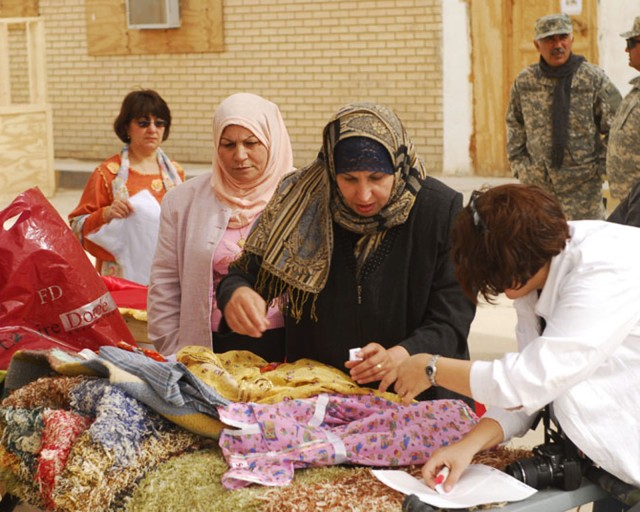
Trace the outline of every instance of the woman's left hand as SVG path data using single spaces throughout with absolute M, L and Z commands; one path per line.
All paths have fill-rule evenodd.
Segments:
M 373 342 L 368 344 L 361 349 L 359 354 L 360 360 L 347 361 L 345 365 L 350 371 L 350 375 L 354 381 L 361 385 L 379 381 L 385 377 L 388 373 L 394 371 L 397 364 L 393 356 L 393 348 L 388 350 L 378 343 Z
M 106 224 L 107 223 L 115 219 L 123 219 L 129 216 L 133 212 L 133 208 L 129 201 L 116 199 L 112 204 L 104 208 L 103 213 L 103 218 Z
M 431 387 L 430 381 L 426 374 L 425 369 L 431 357 L 429 354 L 420 353 L 407 358 L 398 365 L 394 372 L 389 372 L 382 380 L 379 387 L 380 392 L 385 392 L 393 383 L 395 391 L 404 403 L 409 403 L 418 395 Z

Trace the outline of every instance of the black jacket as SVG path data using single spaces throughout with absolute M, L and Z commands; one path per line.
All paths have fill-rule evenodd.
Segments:
M 640 227 L 640 182 L 636 182 L 628 195 L 615 209 L 607 219 L 608 221 L 637 227 Z
M 327 284 L 317 297 L 315 304 L 318 321 L 310 318 L 311 300 L 307 301 L 301 321 L 286 316 L 286 361 L 310 358 L 345 370 L 344 363 L 348 358 L 350 348 L 361 347 L 370 342 L 377 342 L 387 348 L 400 344 L 411 354 L 424 352 L 462 359 L 469 359 L 467 338 L 476 307 L 464 297 L 455 277 L 450 252 L 450 233 L 454 217 L 461 208 L 463 196 L 433 178 L 427 178 L 406 222 L 389 230 L 380 246 L 368 259 L 360 282 L 356 281 L 353 249 L 358 235 L 347 231 L 334 223 L 334 245 Z M 259 263 L 255 258 L 247 274 L 234 267 L 220 284 L 217 293 L 218 303 L 222 311 L 236 287 L 254 283 Z M 429 399 L 459 396 L 441 388 L 432 388 L 419 398 Z

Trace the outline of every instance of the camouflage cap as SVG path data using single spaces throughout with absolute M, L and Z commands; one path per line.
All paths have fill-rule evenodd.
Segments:
M 620 34 L 620 36 L 626 39 L 633 38 L 639 36 L 640 36 L 640 16 L 639 16 L 635 18 L 632 29 L 629 31 Z
M 550 15 L 544 16 L 536 20 L 535 25 L 535 40 L 539 40 L 550 36 L 562 34 L 570 34 L 573 32 L 573 28 L 571 20 L 567 14 L 552 14 Z

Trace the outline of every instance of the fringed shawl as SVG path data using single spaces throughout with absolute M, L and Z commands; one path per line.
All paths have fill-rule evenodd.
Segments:
M 358 271 L 379 244 L 388 229 L 406 222 L 426 174 L 423 162 L 416 154 L 412 144 L 400 120 L 391 109 L 377 104 L 360 103 L 344 106 L 324 128 L 322 149 L 314 162 L 298 172 L 291 173 L 284 178 L 257 223 L 245 245 L 243 255 L 233 264 L 245 269 L 252 254 L 262 259 L 255 289 L 269 301 L 285 295 L 292 316 L 297 319 L 301 318 L 303 306 L 311 298 L 313 302 L 327 282 L 333 248 L 333 221 L 351 232 L 362 234 L 355 247 Z M 389 152 L 395 167 L 395 180 L 389 201 L 379 213 L 371 217 L 363 217 L 352 211 L 345 203 L 336 184 L 333 151 L 339 141 L 352 136 L 368 137 L 381 143 Z

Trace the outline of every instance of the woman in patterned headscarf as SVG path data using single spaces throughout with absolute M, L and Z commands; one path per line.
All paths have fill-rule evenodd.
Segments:
M 455 358 L 468 358 L 467 336 L 475 307 L 465 298 L 454 275 L 451 259 L 449 234 L 453 218 L 462 206 L 462 196 L 428 175 L 396 113 L 381 105 L 356 103 L 342 108 L 324 128 L 322 152 L 311 165 L 283 180 L 245 245 L 243 256 L 234 264 L 218 289 L 218 300 L 228 326 L 238 333 L 260 338 L 266 326 L 264 311 L 273 300 L 285 308 L 286 360 L 311 358 L 336 367 L 349 367 L 352 377 L 360 384 L 374 383 L 411 354 L 428 351 L 433 346 Z M 448 391 L 432 390 L 424 398 L 452 396 Z M 355 354 L 358 360 L 348 361 L 350 348 L 363 347 Z

